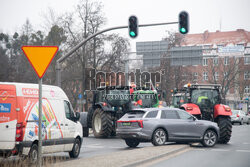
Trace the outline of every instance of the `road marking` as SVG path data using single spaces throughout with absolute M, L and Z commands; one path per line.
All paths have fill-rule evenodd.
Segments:
M 197 148 L 199 149 L 194 149 L 198 151 L 204 151 L 208 149 L 203 149 Z
M 100 149 L 101 148 L 105 148 L 102 146 L 88 146 L 84 148 L 96 148 Z
M 250 153 L 250 150 L 236 150 L 236 152 L 243 152 Z
M 99 144 L 91 144 L 93 145 L 88 145 L 84 147 L 86 148 L 103 148 L 105 147 Z
M 222 149 L 210 149 L 210 151 L 214 151 L 225 152 L 230 150 Z
M 118 149 L 123 148 L 125 147 L 111 147 L 113 146 L 107 148 Z
M 241 144 L 247 145 L 250 144 L 250 143 L 246 143 L 248 142 L 244 143 Z

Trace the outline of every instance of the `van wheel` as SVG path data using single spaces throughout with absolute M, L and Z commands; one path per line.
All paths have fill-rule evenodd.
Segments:
M 28 155 L 29 161 L 31 164 L 35 164 L 37 162 L 38 156 L 38 148 L 37 144 L 33 144 L 31 147 Z
M 70 159 L 71 158 L 77 158 L 78 157 L 80 153 L 80 149 L 81 145 L 80 140 L 77 138 L 76 137 L 72 151 L 69 152 Z

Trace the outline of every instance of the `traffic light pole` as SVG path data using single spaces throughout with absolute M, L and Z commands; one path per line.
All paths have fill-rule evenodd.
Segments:
M 126 26 L 119 26 L 105 29 L 101 31 L 97 32 L 94 34 L 93 34 L 78 44 L 74 47 L 67 53 L 56 61 L 56 78 L 57 86 L 61 87 L 61 63 L 74 53 L 74 52 L 82 46 L 88 41 L 96 36 L 105 32 L 111 31 L 112 30 L 128 28 L 127 24 Z M 138 25 L 138 27 L 144 27 L 153 26 L 168 25 L 173 24 L 177 24 L 180 22 L 168 22 L 166 23 L 162 23 L 146 24 Z

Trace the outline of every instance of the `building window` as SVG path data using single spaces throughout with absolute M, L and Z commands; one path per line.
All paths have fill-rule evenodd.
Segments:
M 198 74 L 199 73 L 195 72 L 193 74 L 193 81 L 197 81 L 198 79 Z
M 184 81 L 188 80 L 186 79 L 188 78 L 186 73 L 183 73 L 182 76 L 182 80 Z
M 244 93 L 250 93 L 250 86 L 245 86 Z
M 225 57 L 224 60 L 224 65 L 228 65 L 229 63 L 229 57 Z
M 244 74 L 244 80 L 249 80 L 250 78 L 250 72 L 249 71 L 245 71 Z
M 245 55 L 244 60 L 244 64 L 246 65 L 250 64 L 250 55 Z
M 213 61 L 213 63 L 216 67 L 218 64 L 218 58 L 214 58 Z
M 203 80 L 206 81 L 208 80 L 208 73 L 207 72 L 203 72 Z
M 223 74 L 225 79 L 228 80 L 229 78 L 228 72 L 224 72 L 224 74 Z
M 208 64 L 208 59 L 207 58 L 203 58 L 203 66 L 207 66 Z
M 217 81 L 218 81 L 219 77 L 219 73 L 217 72 L 215 72 L 214 75 L 214 80 Z

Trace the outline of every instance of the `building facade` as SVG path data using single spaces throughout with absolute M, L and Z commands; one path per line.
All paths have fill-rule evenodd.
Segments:
M 236 31 L 220 32 L 222 31 L 210 32 L 206 31 L 200 34 L 188 34 L 183 37 L 180 47 L 189 47 L 200 46 L 202 49 L 202 62 L 196 61 L 200 63 L 194 63 L 191 65 L 186 65 L 178 64 L 182 66 L 182 75 L 183 79 L 187 82 L 196 83 L 213 83 L 222 85 L 222 93 L 225 99 L 229 101 L 238 101 L 237 106 L 233 106 L 233 108 L 242 108 L 242 104 L 250 97 L 250 32 L 243 29 L 237 29 Z M 190 61 L 191 57 L 184 59 L 183 58 L 182 63 L 189 64 L 184 61 Z M 171 59 L 172 63 L 176 65 L 177 62 L 173 63 L 174 59 Z

